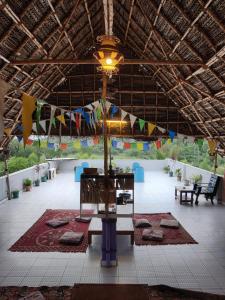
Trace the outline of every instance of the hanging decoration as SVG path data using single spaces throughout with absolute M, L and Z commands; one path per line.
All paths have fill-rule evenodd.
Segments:
M 133 127 L 135 122 L 137 118 L 137 117 L 131 114 L 129 114 L 131 126 L 132 129 Z
M 59 116 L 55 117 L 66 127 L 65 119 L 63 111 L 61 109 L 61 113 Z
M 1 79 L 0 80 L 0 142 L 3 136 L 4 130 L 4 123 L 3 119 L 4 111 L 4 97 L 6 93 L 7 93 L 10 88 L 10 85 Z
M 215 153 L 217 145 L 217 141 L 213 139 L 208 139 L 208 143 L 209 151 L 210 155 L 215 155 Z
M 156 126 L 155 124 L 149 123 L 148 124 L 148 135 L 150 136 L 153 132 Z
M 169 136 L 171 140 L 172 143 L 173 141 L 173 140 L 176 134 L 174 131 L 170 130 L 169 131 Z
M 123 121 L 127 114 L 127 112 L 121 109 L 121 121 Z
M 145 120 L 139 118 L 139 123 L 140 131 L 142 131 L 145 125 Z
M 26 143 L 31 133 L 32 129 L 33 122 L 32 121 L 32 115 L 36 108 L 36 99 L 33 97 L 25 93 L 23 93 L 22 96 L 22 102 L 23 100 L 22 107 L 22 117 L 23 133 L 23 137 L 24 145 L 26 145 Z

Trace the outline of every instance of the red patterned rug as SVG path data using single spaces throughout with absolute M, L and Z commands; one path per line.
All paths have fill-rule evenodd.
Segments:
M 178 229 L 165 228 L 161 227 L 160 228 L 160 223 L 161 219 L 176 220 L 171 213 L 157 213 L 155 214 L 136 214 L 134 215 L 134 219 L 139 219 L 144 218 L 148 220 L 151 224 L 152 225 L 151 229 L 158 229 L 163 230 L 164 236 L 163 240 L 161 241 L 147 241 L 142 239 L 142 233 L 144 229 L 142 228 L 135 228 L 134 226 L 134 235 L 135 245 L 154 245 L 185 244 L 198 244 L 182 226 L 181 223 Z
M 75 217 L 79 215 L 80 211 L 78 210 L 54 210 L 48 209 L 24 235 L 9 249 L 10 251 L 29 252 L 86 252 L 88 245 L 88 231 L 89 223 L 83 223 L 75 221 Z M 66 231 L 71 231 L 84 232 L 84 238 L 81 244 L 77 245 L 64 245 L 59 243 L 58 240 Z M 69 223 L 65 225 L 61 226 L 57 228 L 51 228 L 50 226 L 46 225 L 45 222 L 54 218 L 65 218 L 69 219 Z M 91 214 L 94 212 L 91 210 L 86 210 L 85 213 Z

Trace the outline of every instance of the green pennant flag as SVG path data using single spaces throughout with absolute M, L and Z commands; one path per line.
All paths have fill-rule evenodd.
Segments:
M 100 120 L 101 118 L 102 112 L 100 106 L 98 106 L 97 110 L 96 108 L 97 119 Z
M 139 123 L 140 131 L 142 131 L 144 127 L 145 123 L 145 120 L 141 119 L 139 119 Z
M 166 143 L 166 139 L 162 139 L 162 145 L 164 145 Z
M 203 139 L 197 139 L 196 142 L 200 150 L 202 147 L 204 142 Z
M 50 124 L 54 126 L 56 129 L 56 119 L 54 117 L 50 120 Z

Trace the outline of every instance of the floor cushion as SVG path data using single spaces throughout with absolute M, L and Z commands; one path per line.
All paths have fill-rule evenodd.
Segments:
M 62 226 L 69 223 L 69 220 L 67 219 L 59 219 L 56 218 L 46 221 L 46 223 L 49 227 L 50 226 L 54 228 L 58 228 L 56 227 Z
M 142 235 L 142 239 L 145 240 L 161 241 L 163 240 L 163 232 L 164 231 L 160 230 L 144 229 Z
M 171 220 L 165 219 L 161 219 L 160 225 L 161 227 L 176 228 L 174 229 L 179 228 L 179 224 L 177 220 Z
M 29 294 L 28 295 L 21 298 L 17 298 L 20 300 L 43 300 L 47 299 L 45 298 L 44 297 L 40 291 L 37 291 L 33 292 Z
M 59 242 L 64 244 L 77 245 L 81 243 L 83 239 L 84 235 L 84 233 L 82 232 L 73 232 L 70 231 L 66 232 L 60 237 Z
M 86 217 L 78 216 L 76 217 L 75 218 L 75 219 L 77 222 L 88 223 L 90 222 L 92 218 L 90 217 Z
M 151 226 L 150 222 L 146 219 L 136 219 L 134 223 L 135 223 L 135 227 L 138 228 L 140 228 L 151 227 Z

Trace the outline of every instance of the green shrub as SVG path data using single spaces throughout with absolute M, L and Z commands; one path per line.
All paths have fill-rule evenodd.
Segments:
M 11 157 L 8 162 L 8 165 L 9 173 L 12 173 L 26 168 L 30 167 L 30 163 L 28 159 L 24 157 Z
M 28 159 L 31 167 L 32 166 L 36 164 L 38 164 L 38 159 L 39 161 L 38 156 L 36 153 L 31 153 L 28 157 Z

